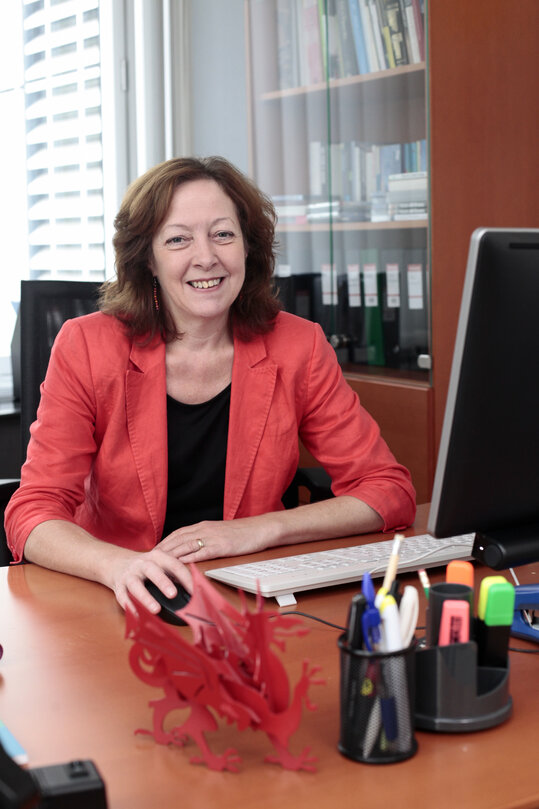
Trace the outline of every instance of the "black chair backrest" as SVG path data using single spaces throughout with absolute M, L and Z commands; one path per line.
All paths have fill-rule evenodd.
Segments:
M 8 547 L 4 527 L 4 511 L 12 495 L 19 486 L 19 479 L 0 479 L 0 567 L 8 565 L 14 560 Z
M 85 281 L 41 281 L 29 280 L 21 282 L 20 323 L 20 378 L 21 400 L 21 440 L 22 460 L 25 460 L 30 426 L 35 419 L 40 398 L 40 386 L 45 376 L 53 343 L 63 323 L 68 319 L 91 313 L 98 309 L 98 292 L 101 282 Z

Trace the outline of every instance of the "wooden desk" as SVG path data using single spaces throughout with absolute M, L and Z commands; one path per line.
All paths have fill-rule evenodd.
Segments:
M 407 762 L 382 766 L 358 764 L 337 753 L 339 729 L 339 664 L 336 630 L 310 621 L 310 635 L 289 641 L 285 658 L 294 683 L 303 657 L 322 665 L 327 684 L 311 688 L 319 710 L 305 713 L 301 727 L 291 742 L 294 752 L 309 744 L 320 760 L 317 774 L 285 771 L 262 760 L 270 748 L 264 734 L 224 727 L 211 743 L 216 751 L 235 745 L 243 760 L 239 774 L 213 772 L 187 762 L 193 750 L 159 746 L 149 737 L 133 736 L 136 727 L 150 727 L 151 713 L 147 702 L 157 694 L 134 677 L 126 660 L 130 643 L 124 639 L 124 618 L 111 593 L 102 586 L 28 565 L 0 569 L 0 640 L 5 650 L 0 665 L 0 716 L 27 749 L 32 767 L 63 762 L 78 758 L 93 759 L 105 780 L 109 809 L 130 809 L 184 806 L 193 809 L 225 809 L 231 807 L 353 808 L 404 807 L 436 809 L 513 807 L 535 809 L 539 806 L 539 772 L 537 766 L 537 731 L 539 724 L 538 658 L 534 655 L 511 653 L 511 691 L 514 701 L 514 714 L 503 726 L 478 733 L 450 735 L 417 732 L 419 752 Z M 341 625 L 345 623 L 353 585 L 300 595 L 298 608 Z M 537 582 L 539 565 L 519 569 L 522 583 Z M 426 509 L 421 508 L 415 532 L 425 531 Z M 266 556 L 297 552 L 297 547 L 266 552 Z M 514 638 L 511 645 L 532 649 L 533 645 Z M 320 549 L 338 543 L 324 542 L 315 546 Z M 233 590 L 219 588 L 234 600 Z M 424 604 L 422 600 L 420 624 L 424 622 Z M 415 575 L 402 578 L 417 584 Z M 442 576 L 440 572 L 431 575 L 433 582 Z M 345 540 L 348 545 L 364 540 Z

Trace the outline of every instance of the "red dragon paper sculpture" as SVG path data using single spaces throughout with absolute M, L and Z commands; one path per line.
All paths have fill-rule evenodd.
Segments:
M 153 708 L 153 731 L 140 729 L 135 732 L 152 735 L 158 743 L 184 745 L 190 737 L 197 745 L 202 755 L 191 757 L 191 763 L 205 763 L 211 769 L 236 772 L 241 759 L 235 749 L 228 749 L 221 755 L 213 754 L 204 734 L 219 728 L 213 712 L 230 723 L 235 722 L 240 731 L 248 728 L 265 731 L 276 752 L 265 759 L 289 769 L 315 771 L 315 760 L 308 747 L 295 757 L 289 750 L 289 740 L 299 726 L 303 701 L 309 710 L 316 709 L 307 696 L 309 687 L 324 682 L 314 677 L 319 669 L 304 661 L 301 675 L 290 700 L 290 688 L 286 670 L 271 646 L 284 651 L 286 637 L 303 635 L 308 631 L 296 617 L 263 610 L 261 597 L 257 598 L 255 612 L 249 612 L 244 594 L 239 590 L 242 606 L 241 613 L 221 596 L 204 575 L 192 566 L 193 592 L 189 603 L 178 613 L 192 629 L 193 643 L 187 641 L 181 630 L 167 624 L 137 603 L 138 616 L 128 610 L 126 614 L 126 636 L 134 641 L 129 656 L 130 667 L 140 679 L 151 686 L 164 688 L 164 697 L 149 703 Z M 169 711 L 190 708 L 190 713 L 183 724 L 166 731 L 164 724 Z

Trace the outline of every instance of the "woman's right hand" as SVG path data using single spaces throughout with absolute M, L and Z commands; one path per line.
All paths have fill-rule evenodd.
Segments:
M 124 610 L 130 609 L 136 612 L 133 598 L 154 614 L 159 611 L 160 605 L 150 594 L 143 583 L 149 578 L 167 597 L 175 597 L 177 590 L 175 582 L 181 583 L 190 593 L 192 589 L 192 580 L 188 568 L 174 557 L 158 546 L 147 552 L 135 552 L 127 557 L 122 555 L 114 562 L 111 570 L 112 576 L 110 585 L 115 594 L 117 601 Z

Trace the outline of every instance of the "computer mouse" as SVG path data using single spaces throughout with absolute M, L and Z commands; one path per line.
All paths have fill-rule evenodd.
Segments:
M 171 598 L 167 597 L 151 580 L 147 579 L 143 582 L 147 590 L 161 606 L 161 610 L 157 614 L 162 620 L 170 624 L 186 626 L 186 622 L 176 614 L 176 611 L 183 608 L 191 600 L 191 594 L 178 581 L 173 581 L 177 589 L 177 594 Z

